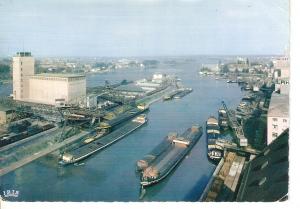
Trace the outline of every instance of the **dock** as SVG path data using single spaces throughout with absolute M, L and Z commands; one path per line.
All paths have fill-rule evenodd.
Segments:
M 165 95 L 171 92 L 174 88 L 173 86 L 168 86 L 168 87 L 162 90 L 161 91 L 151 95 L 146 96 L 143 98 L 137 100 L 136 103 L 137 104 L 143 104 L 150 105 L 158 101 L 162 100 Z
M 245 164 L 246 158 L 238 155 L 232 152 L 228 152 L 224 158 L 220 161 L 213 174 L 210 180 L 200 198 L 199 201 L 203 202 L 220 201 L 226 201 L 232 199 L 236 195 L 237 191 L 237 186 L 240 180 L 242 170 Z
M 14 170 L 31 162 L 39 158 L 55 151 L 78 140 L 89 135 L 89 132 L 85 131 L 82 131 L 82 132 L 78 134 L 68 138 L 61 142 L 55 143 L 43 149 L 39 149 L 39 151 L 35 153 L 28 153 L 28 155 L 20 159 L 14 156 L 14 159 L 16 159 L 16 161 L 4 166 L 5 165 L 1 165 L 0 170 L 0 176 L 2 176 Z M 20 150 L 21 151 L 23 150 L 23 146 L 18 147 Z M 14 146 L 14 152 L 17 152 L 17 149 L 16 151 Z
M 50 129 L 34 135 L 18 141 L 7 145 L 0 148 L 0 152 L 4 152 L 4 151 L 12 148 L 18 146 L 22 145 L 26 143 L 31 143 L 36 140 L 39 139 L 39 138 L 56 131 L 58 128 L 56 125 L 55 127 Z
M 254 149 L 248 146 L 246 147 L 238 147 L 236 144 L 232 143 L 229 142 L 225 140 L 219 140 L 221 139 L 217 140 L 216 139 L 216 144 L 215 146 L 219 149 L 225 150 L 228 151 L 232 151 L 240 153 L 245 153 L 251 155 L 258 155 L 261 151 Z

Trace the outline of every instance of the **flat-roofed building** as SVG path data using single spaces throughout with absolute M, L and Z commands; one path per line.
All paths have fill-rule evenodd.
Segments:
M 289 128 L 280 135 L 270 144 L 258 155 L 253 159 L 249 161 L 246 165 L 237 195 L 236 201 L 241 202 L 258 202 L 262 201 L 266 202 L 275 201 L 282 201 L 286 200 L 288 195 L 289 179 Z
M 288 128 L 289 128 L 289 95 L 285 94 L 281 94 L 273 93 L 271 98 L 270 105 L 268 111 L 267 124 L 268 128 L 267 132 L 267 144 L 269 144 Z
M 28 77 L 32 75 L 34 75 L 34 65 L 35 61 L 30 52 L 17 52 L 15 56 L 13 58 L 13 62 L 12 67 L 13 65 L 13 99 L 22 101 L 28 99 L 29 95 L 29 87 L 28 89 L 29 84 Z
M 281 94 L 287 94 L 288 96 L 290 88 L 289 83 L 289 79 L 287 78 L 283 79 L 278 79 L 275 85 L 275 91 L 281 92 L 279 93 Z
M 86 79 L 85 75 L 73 74 L 35 74 L 34 65 L 35 61 L 30 52 L 18 52 L 13 58 L 13 96 L 14 100 L 37 103 L 52 105 L 55 105 L 59 103 L 59 105 L 66 104 L 79 104 L 84 103 L 86 95 Z
M 161 83 L 157 82 L 153 82 L 152 80 L 150 81 L 146 79 L 142 79 L 137 81 L 136 80 L 136 85 L 144 90 L 144 91 L 149 92 L 153 91 L 160 87 L 161 85 Z
M 13 109 L 6 107 L 0 106 L 0 125 L 3 124 L 9 123 L 14 117 L 14 115 L 15 111 Z
M 86 96 L 86 79 L 85 75 L 69 74 L 38 74 L 33 76 L 30 76 L 29 81 L 29 97 L 28 101 L 31 102 L 46 104 L 54 105 L 58 102 L 63 102 L 67 104 L 77 104 L 84 101 Z
M 280 77 L 277 73 L 277 77 L 284 78 L 289 78 L 290 76 L 290 68 L 289 57 L 287 56 L 282 56 L 284 57 L 280 57 L 273 61 L 275 71 L 276 70 L 280 70 Z

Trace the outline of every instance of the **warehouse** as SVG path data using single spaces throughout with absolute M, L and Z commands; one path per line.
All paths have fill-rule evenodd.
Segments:
M 35 61 L 30 52 L 18 52 L 13 58 L 13 94 L 14 100 L 37 103 L 52 105 L 76 104 L 80 104 L 84 103 L 86 95 L 86 79 L 85 75 L 73 74 L 35 74 L 34 66 Z
M 29 77 L 29 97 L 28 101 L 31 102 L 46 104 L 55 105 L 59 100 L 59 102 L 63 101 L 67 104 L 75 104 L 79 103 L 85 99 L 86 95 L 86 84 L 85 75 L 57 74 L 37 74 Z

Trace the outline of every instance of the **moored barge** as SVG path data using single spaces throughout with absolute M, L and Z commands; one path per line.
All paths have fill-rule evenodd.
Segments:
M 147 155 L 141 160 L 137 161 L 137 170 L 141 171 L 141 176 L 140 183 L 142 187 L 149 186 L 153 184 L 157 183 L 166 177 L 171 171 L 175 169 L 176 165 L 178 165 L 189 152 L 198 141 L 202 135 L 203 132 L 201 127 L 198 125 L 194 125 L 188 129 L 182 134 L 179 137 L 177 133 L 172 133 L 167 137 Z
M 212 116 L 208 118 L 206 125 L 206 129 L 207 145 L 207 152 L 208 158 L 214 162 L 216 162 L 220 161 L 223 156 L 223 151 L 219 149 L 217 143 L 216 145 L 216 141 L 219 139 L 220 133 L 220 127 L 218 121 L 215 117 Z
M 143 114 L 136 117 L 122 125 L 115 130 L 107 134 L 98 136 L 98 138 L 88 139 L 84 140 L 87 144 L 83 146 L 77 148 L 66 152 L 62 155 L 61 159 L 60 164 L 65 165 L 74 163 L 84 159 L 101 150 L 109 146 L 110 145 L 126 136 L 143 125 L 148 121 L 146 115 Z

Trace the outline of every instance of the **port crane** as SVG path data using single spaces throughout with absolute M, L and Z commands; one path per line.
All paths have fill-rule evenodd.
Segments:
M 224 101 L 222 101 L 222 103 L 223 107 L 226 112 L 228 119 L 228 123 L 230 127 L 231 127 L 234 132 L 236 137 L 239 141 L 239 146 L 242 147 L 246 147 L 248 145 L 248 141 L 244 134 L 242 125 L 239 124 L 236 117 L 235 112 L 236 111 L 230 110 L 228 109 Z
M 59 112 L 61 117 L 62 131 L 60 138 L 59 137 L 58 142 L 62 142 L 66 137 L 69 133 L 73 132 L 80 129 L 81 127 L 85 126 L 86 128 L 90 128 L 95 124 L 96 120 L 99 120 L 99 114 L 87 112 L 83 112 L 79 110 L 75 110 L 70 107 L 57 107 L 58 112 Z M 70 129 L 66 131 L 67 126 L 72 129 Z

